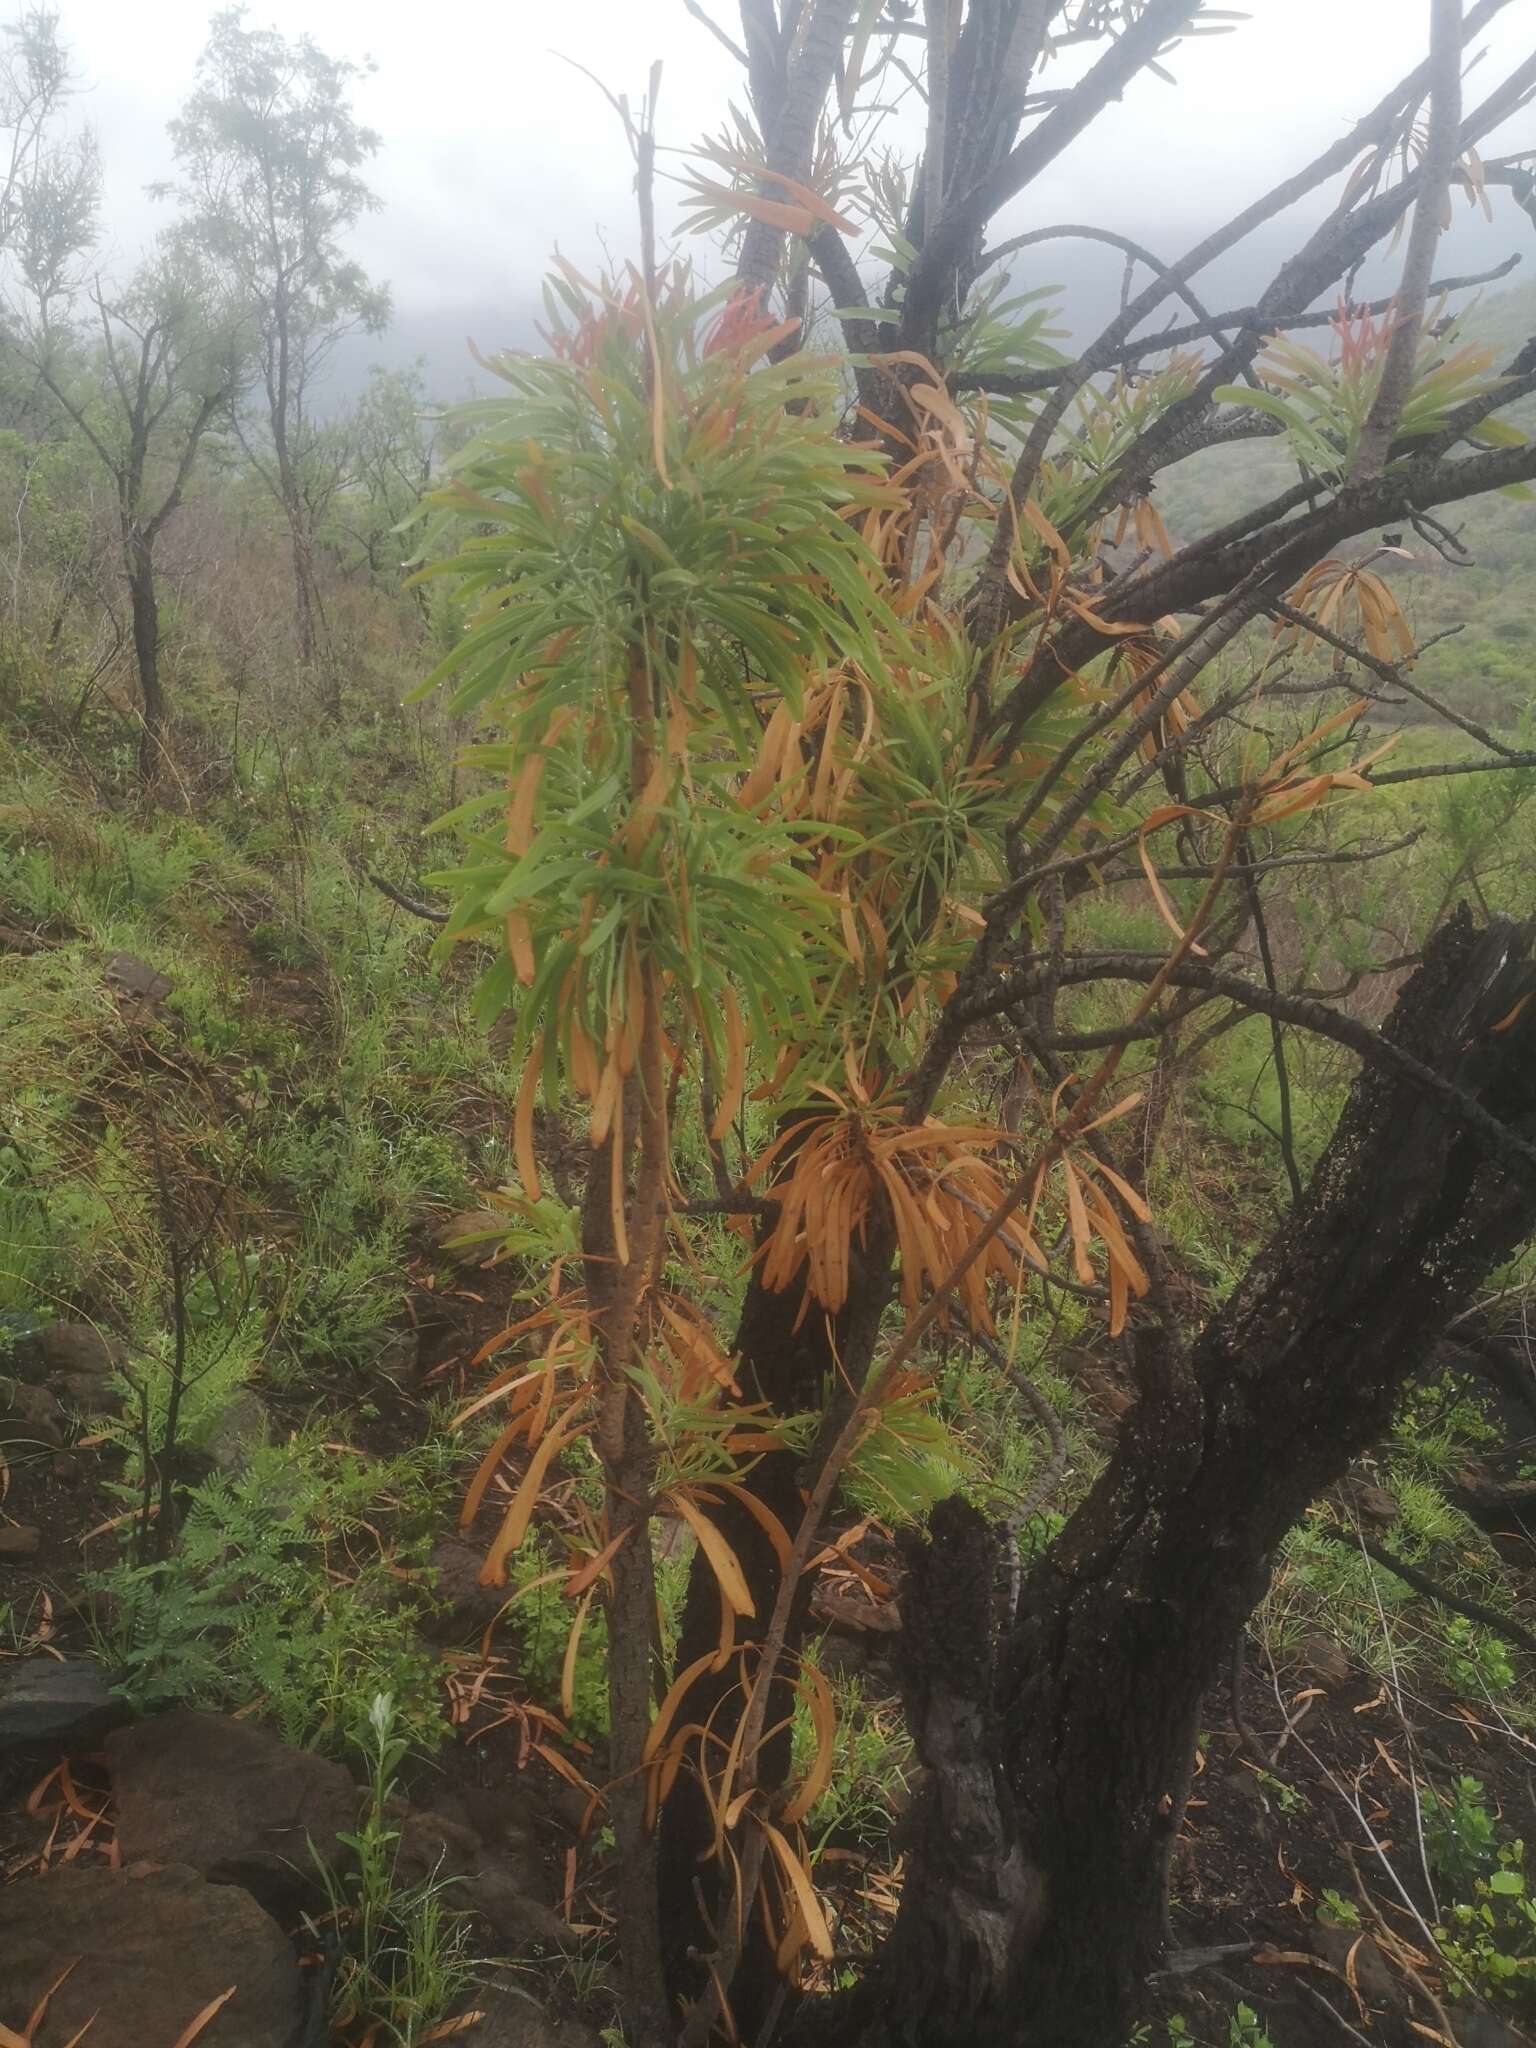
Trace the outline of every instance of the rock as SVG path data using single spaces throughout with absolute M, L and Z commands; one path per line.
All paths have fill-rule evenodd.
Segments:
M 214 1468 L 228 1475 L 238 1475 L 249 1463 L 251 1451 L 265 1442 L 268 1425 L 267 1411 L 257 1396 L 250 1389 L 242 1389 L 234 1397 L 203 1438 L 201 1449 Z
M 51 1380 L 104 1379 L 117 1370 L 122 1361 L 117 1347 L 92 1325 L 84 1323 L 56 1322 L 45 1326 L 33 1340 L 45 1377 Z
M 242 1885 L 280 1917 L 312 1893 L 317 1881 L 311 1848 L 329 1862 L 342 1857 L 339 1836 L 355 1825 L 359 1794 L 347 1770 L 338 1762 L 291 1748 L 261 1726 L 180 1708 L 118 1732 L 106 1744 L 118 1814 L 118 1837 L 124 1860 L 185 1864 L 211 1880 Z
M 1531 2035 L 1517 2030 L 1504 2020 L 1492 2014 L 1454 2007 L 1447 2015 L 1460 2048 L 1531 2048 Z
M 162 1002 L 172 992 L 174 984 L 171 978 L 137 956 L 124 952 L 113 955 L 107 964 L 104 978 L 116 993 L 132 999 L 135 1004 L 152 1005 Z
M 188 1867 L 115 1870 L 63 1868 L 0 1889 L 0 1950 L 6 1961 L 0 1984 L 0 2021 L 17 2036 L 67 1964 L 75 1965 L 53 1993 L 40 2041 L 65 2043 L 89 2026 L 89 2048 L 171 2048 L 209 2003 L 234 1986 L 234 1994 L 198 2035 L 199 2048 L 294 2048 L 304 2015 L 300 1976 L 289 1941 L 254 1901 L 230 1887 L 209 1885 Z
M 100 1669 L 88 1659 L 59 1659 L 35 1657 L 0 1665 L 0 1753 L 45 1744 L 83 1749 L 97 1747 L 107 1734 L 130 1717 L 126 1703 L 111 1691 Z
M 19 1449 L 60 1448 L 64 1441 L 65 1413 L 56 1397 L 45 1387 L 12 1382 L 8 1387 L 0 1385 L 0 1445 L 10 1445 Z
M 1298 1660 L 1302 1667 L 1316 1678 L 1326 1689 L 1333 1690 L 1345 1685 L 1353 1674 L 1354 1668 L 1346 1652 L 1331 1638 L 1318 1633 L 1303 1640 L 1298 1649 Z
M 105 1415 L 121 1415 L 127 1402 L 124 1392 L 109 1379 L 87 1374 L 72 1374 L 59 1377 L 52 1385 L 57 1397 L 66 1409 L 86 1418 Z
M 1454 1483 L 1446 1488 L 1448 1498 L 1488 1534 L 1496 1551 L 1508 1562 L 1527 1566 L 1536 1552 L 1536 1480 L 1506 1476 L 1487 1464 L 1463 1466 Z
M 485 1548 L 452 1536 L 439 1539 L 426 1563 L 436 1576 L 436 1592 L 441 1608 L 426 1620 L 424 1632 L 435 1643 L 462 1643 L 481 1636 L 509 1598 L 507 1587 L 481 1586 L 478 1575 L 485 1560 Z
M 340 1838 L 358 1824 L 363 1796 L 342 1764 L 289 1746 L 260 1726 L 181 1708 L 119 1731 L 106 1744 L 118 1814 L 118 1838 L 125 1860 L 186 1864 L 211 1881 L 242 1885 L 280 1919 L 312 1896 L 317 1884 L 315 1857 L 344 1868 L 350 1855 Z M 478 1913 L 502 1939 L 520 1944 L 559 1941 L 568 1930 L 542 1900 L 546 1880 L 530 1835 L 487 1845 L 469 1825 L 396 1801 L 388 1818 L 399 1831 L 395 1863 L 402 1884 L 435 1875 L 456 1880 L 452 1901 Z
M 0 1526 L 0 1560 L 20 1558 L 36 1555 L 41 1548 L 41 1533 L 35 1526 L 19 1525 Z
M 480 1266 L 492 1255 L 498 1241 L 505 1236 L 510 1226 L 509 1217 L 495 1210 L 483 1209 L 457 1213 L 433 1228 L 434 1242 L 456 1263 L 468 1266 Z
M 1352 1489 L 1353 1504 L 1362 1519 L 1381 1527 L 1390 1527 L 1399 1519 L 1400 1509 L 1396 1498 L 1389 1492 L 1378 1486 L 1360 1483 Z
M 123 1392 L 112 1384 L 112 1376 L 122 1364 L 121 1352 L 91 1324 L 58 1322 L 30 1330 L 15 1341 L 10 1362 L 15 1374 L 34 1389 L 33 1399 L 48 1413 L 57 1417 L 67 1408 L 86 1415 L 121 1412 L 124 1402 Z
M 479 1915 L 501 1939 L 520 1945 L 557 1943 L 569 1935 L 565 1924 L 537 1895 L 545 1889 L 544 1873 L 531 1843 L 505 1841 L 497 1847 L 484 1844 L 474 1829 L 435 1812 L 407 1807 L 402 1802 L 392 1816 L 400 1830 L 395 1866 L 406 1883 L 434 1876 L 455 1879 L 449 1902 L 464 1905 Z
M 553 2016 L 525 1992 L 513 1986 L 493 1985 L 476 1992 L 473 2006 L 484 2015 L 466 2038 L 478 2048 L 603 2048 L 603 2037 L 596 2029 L 574 2018 Z
M 524 1889 L 519 1878 L 490 1855 L 482 1853 L 474 1870 L 465 1879 L 464 1900 L 501 1939 L 520 1947 L 534 1945 L 557 1946 L 570 1938 L 567 1924 L 550 1908 Z
M 1313 1929 L 1312 1944 L 1315 1951 L 1348 1982 L 1356 1984 L 1365 2002 L 1378 2010 L 1401 2010 L 1402 2000 L 1400 1984 L 1374 1939 L 1359 1929 L 1319 1922 Z

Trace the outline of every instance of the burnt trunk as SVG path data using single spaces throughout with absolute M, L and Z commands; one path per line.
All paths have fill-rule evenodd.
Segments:
M 993 1550 L 975 1517 L 955 1509 L 937 1518 L 907 1593 L 912 1730 L 926 1769 L 899 1920 L 878 1966 L 855 1999 L 801 2015 L 804 2038 L 942 2048 L 1107 2048 L 1125 2038 L 1144 1978 L 1159 1956 L 1167 1858 L 1182 1815 L 1201 1700 L 1267 1585 L 1277 1545 L 1308 1507 L 1388 1425 L 1396 1395 L 1482 1279 L 1536 1228 L 1536 1006 L 1524 935 L 1505 923 L 1478 934 L 1463 913 L 1442 931 L 1400 999 L 1387 1035 L 1514 1133 L 1513 1146 L 1410 1076 L 1381 1067 L 1364 1072 L 1302 1202 L 1180 1365 L 1153 1372 L 1107 1469 L 1024 1585 L 1016 1614 L 993 1625 Z

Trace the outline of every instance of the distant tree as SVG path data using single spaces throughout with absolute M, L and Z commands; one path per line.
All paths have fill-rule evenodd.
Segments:
M 313 404 L 317 378 L 341 338 L 358 331 L 377 332 L 388 322 L 389 299 L 343 251 L 342 237 L 377 201 L 359 171 L 380 145 L 378 134 L 356 121 L 349 96 L 368 67 L 326 55 L 307 35 L 291 41 L 275 31 L 248 27 L 242 6 L 216 14 L 199 66 L 197 86 L 171 130 L 191 217 L 188 233 L 247 309 L 255 339 L 257 406 L 239 423 L 246 454 L 281 506 L 292 542 L 297 650 L 306 667 L 317 663 L 323 651 L 323 617 L 314 570 L 316 498 L 331 452 Z M 332 674 L 326 688 L 334 709 L 340 681 Z
M 431 479 L 438 447 L 439 424 L 429 409 L 421 363 L 404 372 L 376 366 L 360 399 L 339 426 L 347 454 L 347 487 L 332 516 L 339 532 L 352 544 L 370 575 L 381 579 L 398 573 L 412 546 L 398 529 L 412 518 Z
M 77 431 L 112 483 L 141 703 L 139 769 L 146 784 L 158 780 L 163 765 L 166 704 L 160 661 L 160 629 L 155 577 L 155 545 L 182 501 L 208 431 L 221 416 L 228 417 L 239 382 L 239 320 L 221 300 L 219 284 L 192 250 L 173 241 L 163 243 L 121 291 L 96 281 L 85 295 L 91 312 L 81 320 L 74 315 L 74 293 L 60 286 L 57 270 L 30 277 L 30 318 L 19 346 L 57 408 Z
M 12 248 L 26 212 L 28 199 L 46 168 L 62 153 L 55 137 L 56 117 L 71 88 L 68 55 L 60 37 L 58 10 L 33 6 L 0 31 L 0 150 L 4 153 L 0 175 L 0 251 Z M 89 140 L 64 147 L 62 154 L 90 150 Z

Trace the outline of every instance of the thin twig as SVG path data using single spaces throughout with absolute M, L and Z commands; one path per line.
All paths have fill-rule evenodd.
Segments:
M 737 44 L 721 26 L 711 19 L 699 0 L 682 0 L 687 12 L 704 26 L 738 61 L 745 69 L 750 65 L 746 51 Z

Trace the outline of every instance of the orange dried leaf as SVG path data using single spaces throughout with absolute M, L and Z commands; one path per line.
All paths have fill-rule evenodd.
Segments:
M 803 1917 L 811 1945 L 822 1960 L 831 1960 L 834 1952 L 830 1928 L 808 1872 L 789 1842 L 771 1822 L 760 1820 L 761 1825 Z
M 561 1688 L 561 1710 L 567 1721 L 571 1719 L 574 1708 L 574 1697 L 580 1639 L 596 1588 L 588 1590 L 581 1599 L 569 1630 L 562 1665 Z
M 459 1520 L 460 1528 L 469 1528 L 482 1502 L 486 1491 L 507 1452 L 525 1429 L 525 1420 L 520 1417 L 501 1432 L 483 1458 L 466 1493 Z
M 533 1116 L 542 1067 L 544 1039 L 542 1033 L 533 1041 L 520 1080 L 514 1115 L 514 1157 L 528 1200 L 536 1202 L 541 1199 L 542 1191 L 533 1142 Z
M 749 1618 L 755 1616 L 756 1609 L 738 1558 L 730 1545 L 718 1529 L 694 1504 L 683 1491 L 673 1490 L 662 1496 L 674 1506 L 693 1531 L 717 1579 L 723 1598 L 735 1613 Z
M 747 1486 L 728 1481 L 717 1483 L 717 1490 L 727 1493 L 756 1520 L 767 1536 L 781 1570 L 787 1568 L 791 1553 L 791 1541 L 783 1523 L 771 1508 Z M 779 1449 L 780 1439 L 773 1434 L 761 1439 L 763 1448 Z M 733 1445 L 741 1440 L 732 1438 Z
M 801 1698 L 805 1699 L 817 1748 L 809 1771 L 781 1816 L 787 1824 L 796 1824 L 805 1818 L 819 1801 L 831 1781 L 836 1759 L 837 1716 L 831 1693 L 824 1677 L 814 1666 L 805 1665 L 802 1672 Z
M 726 1136 L 735 1121 L 744 1094 L 746 1075 L 746 1045 L 744 1021 L 734 989 L 727 983 L 722 992 L 722 1009 L 727 1048 L 727 1065 L 721 1080 L 721 1095 L 709 1133 L 712 1141 L 717 1143 Z
M 583 1426 L 573 1409 L 567 1410 L 558 1423 L 548 1431 L 535 1453 L 507 1511 L 501 1528 L 479 1574 L 481 1585 L 505 1584 L 507 1579 L 507 1560 L 522 1543 L 550 1465 L 561 1447 Z
M 586 1591 L 606 1570 L 613 1557 L 633 1533 L 634 1523 L 625 1527 L 568 1579 L 562 1589 L 564 1597 L 574 1598 Z
M 642 1747 L 642 1762 L 648 1763 L 654 1760 L 685 1696 L 700 1676 L 714 1664 L 714 1653 L 710 1652 L 696 1659 L 680 1672 L 664 1697 Z
M 177 2038 L 170 2048 L 191 2048 L 191 2045 L 235 1994 L 237 1986 L 232 1985 L 221 1994 L 206 2004 Z
M 1069 1224 L 1077 1278 L 1084 1285 L 1094 1285 L 1096 1276 L 1089 1254 L 1090 1230 L 1080 1182 L 1077 1173 L 1070 1160 L 1063 1159 L 1061 1163 L 1065 1177 Z

